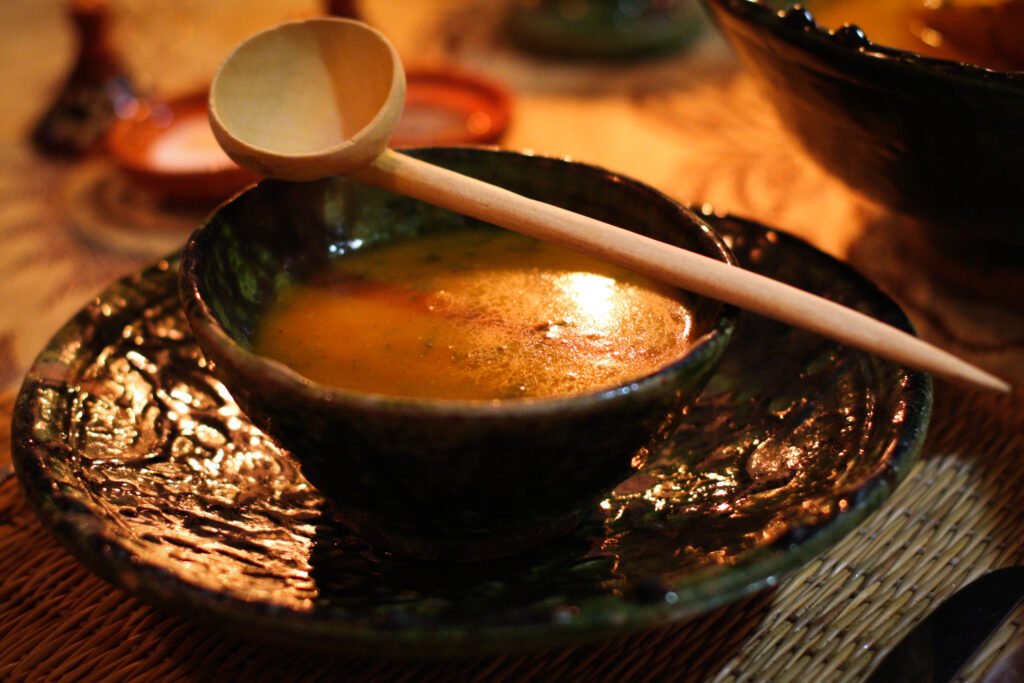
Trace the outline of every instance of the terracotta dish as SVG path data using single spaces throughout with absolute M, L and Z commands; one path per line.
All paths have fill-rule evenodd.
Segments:
M 509 95 L 501 85 L 480 76 L 451 68 L 429 67 L 417 67 L 408 69 L 405 107 L 391 140 L 391 145 L 398 147 L 471 144 L 486 144 L 498 142 L 509 125 L 511 105 Z
M 217 201 L 225 199 L 258 179 L 258 175 L 237 165 L 221 151 L 209 127 L 206 91 L 162 103 L 143 104 L 134 117 L 119 120 L 113 127 L 108 138 L 108 148 L 116 163 L 134 182 L 166 197 L 186 201 Z

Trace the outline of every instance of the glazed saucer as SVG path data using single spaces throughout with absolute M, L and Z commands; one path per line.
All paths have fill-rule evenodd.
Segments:
M 923 441 L 931 405 L 930 377 L 744 313 L 722 365 L 697 403 L 686 410 L 678 429 L 644 466 L 593 509 L 579 528 L 532 551 L 500 561 L 452 564 L 401 559 L 376 550 L 332 518 L 317 491 L 303 479 L 294 459 L 249 423 L 220 384 L 212 378 L 182 316 L 176 291 L 176 260 L 171 258 L 111 286 L 63 327 L 29 371 L 14 410 L 13 454 L 23 488 L 45 526 L 93 571 L 147 602 L 236 632 L 338 652 L 420 656 L 461 655 L 545 647 L 645 629 L 702 613 L 772 584 L 842 538 L 885 499 L 908 470 Z M 843 302 L 904 328 L 910 326 L 899 308 L 854 271 L 793 237 L 735 217 L 707 216 L 746 266 Z

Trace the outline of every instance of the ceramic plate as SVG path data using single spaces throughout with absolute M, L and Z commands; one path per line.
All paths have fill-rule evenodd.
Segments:
M 14 418 L 14 457 L 24 489 L 44 524 L 86 564 L 102 576 L 150 603 L 247 633 L 340 651 L 422 655 L 490 652 L 575 641 L 648 628 L 705 611 L 773 583 L 840 539 L 886 498 L 908 469 L 924 437 L 931 401 L 930 378 L 751 315 L 743 315 L 724 362 L 697 404 L 688 409 L 677 432 L 644 468 L 593 509 L 589 519 L 573 533 L 520 556 L 498 562 L 458 565 L 407 561 L 377 552 L 332 519 L 317 491 L 303 479 L 294 460 L 248 423 L 221 385 L 211 378 L 184 322 L 177 299 L 175 261 L 164 261 L 111 287 L 60 330 L 32 367 L 19 396 Z M 906 329 L 909 325 L 898 307 L 850 269 L 792 237 L 735 218 L 709 217 L 747 266 L 851 305 Z

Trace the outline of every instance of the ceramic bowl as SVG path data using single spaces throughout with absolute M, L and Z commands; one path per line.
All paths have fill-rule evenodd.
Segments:
M 278 363 L 252 353 L 250 341 L 255 322 L 281 282 L 296 277 L 356 244 L 366 246 L 471 224 L 472 220 L 419 202 L 337 178 L 299 185 L 265 180 L 223 206 L 194 234 L 183 253 L 180 281 L 184 310 L 199 344 L 218 376 L 253 422 L 294 453 L 308 479 L 331 501 L 337 514 L 369 540 L 395 552 L 424 558 L 479 559 L 509 554 L 571 528 L 590 505 L 628 475 L 709 377 L 732 335 L 735 309 L 706 299 L 695 298 L 696 343 L 684 357 L 660 371 L 616 388 L 572 397 L 499 401 L 421 400 L 365 394 L 316 384 Z M 730 252 L 715 233 L 689 211 L 650 187 L 597 168 L 563 160 L 479 149 L 437 148 L 415 151 L 416 156 L 537 198 L 733 263 Z
M 965 255 L 965 249 L 989 261 L 1018 260 L 1024 247 L 1024 203 L 1019 200 L 1024 154 L 1024 72 L 1001 72 L 876 45 L 858 27 L 850 25 L 830 32 L 813 21 L 814 2 L 786 10 L 749 0 L 705 0 L 720 28 L 751 72 L 761 79 L 782 119 L 818 163 L 869 198 L 924 222 L 935 239 Z

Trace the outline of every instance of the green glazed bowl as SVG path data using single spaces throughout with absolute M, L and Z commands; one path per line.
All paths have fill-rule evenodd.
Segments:
M 695 343 L 684 357 L 657 372 L 611 389 L 570 397 L 492 401 L 421 400 L 366 394 L 318 384 L 250 349 L 257 320 L 280 286 L 348 251 L 431 232 L 467 228 L 477 221 L 339 177 L 303 184 L 265 181 L 222 206 L 191 239 L 183 254 L 179 290 L 187 318 L 214 372 L 252 421 L 294 453 L 308 479 L 332 502 L 336 512 L 367 539 L 393 552 L 431 559 L 482 559 L 511 554 L 574 527 L 582 511 L 634 471 L 650 447 L 660 441 L 684 405 L 693 400 L 715 368 L 732 333 L 737 311 L 718 302 L 694 297 Z M 480 149 L 436 148 L 413 153 L 420 158 L 733 264 L 733 257 L 718 236 L 692 212 L 645 185 L 598 168 L 563 160 Z

